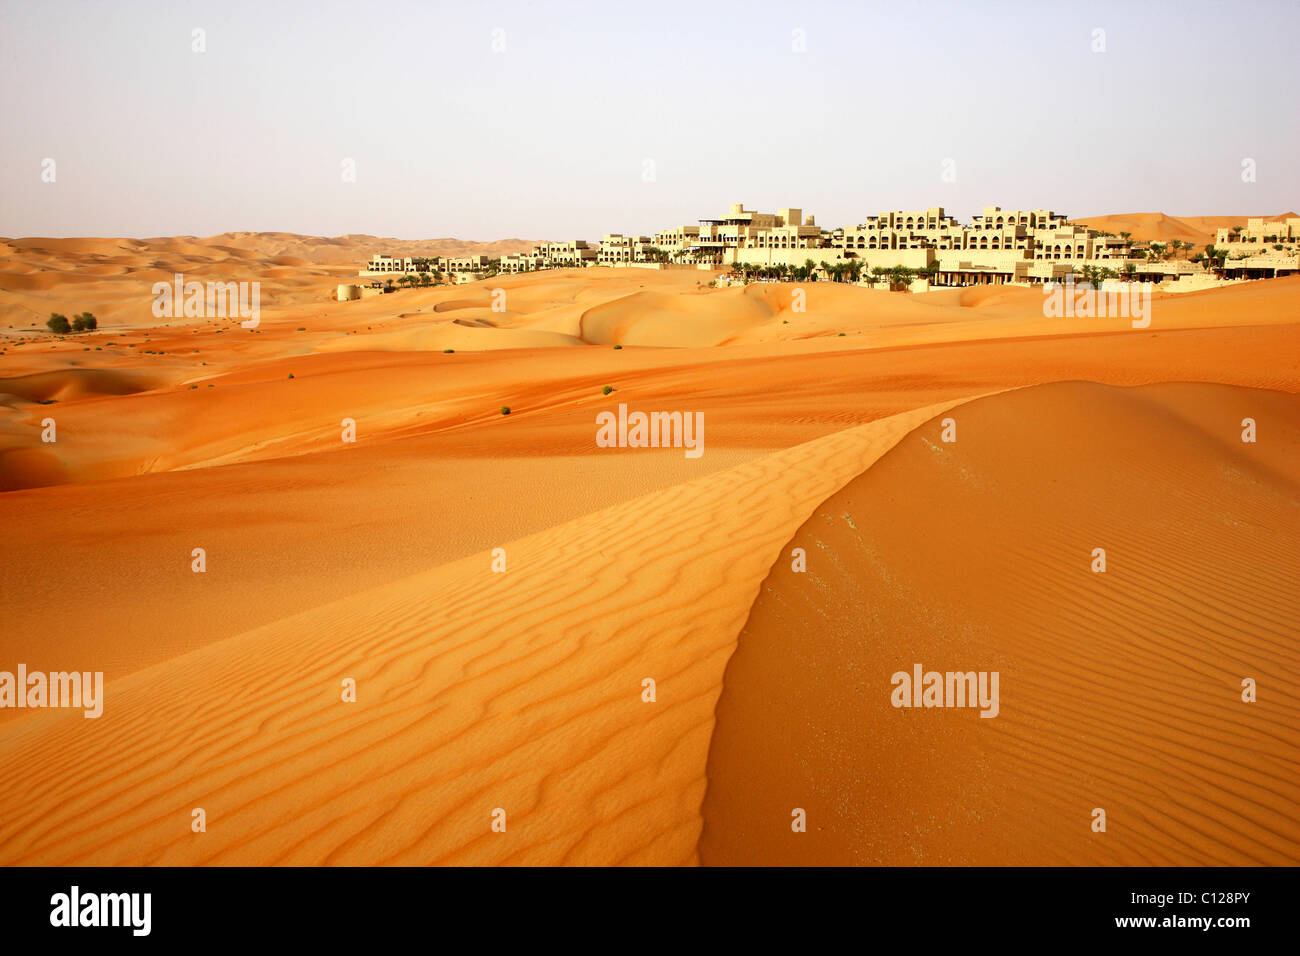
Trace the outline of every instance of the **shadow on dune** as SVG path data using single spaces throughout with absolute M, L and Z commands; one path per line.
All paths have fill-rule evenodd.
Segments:
M 1008 864 L 1295 865 L 1300 858 L 1300 518 L 1300 396 L 1211 384 L 1164 384 L 1130 389 L 1066 381 L 1004 393 L 951 410 L 957 441 L 943 442 L 941 418 L 923 425 L 821 506 L 790 540 L 762 586 L 726 670 L 709 757 L 699 854 L 703 865 Z M 920 664 L 928 672 L 999 672 L 999 711 L 989 720 L 971 707 L 894 707 L 892 676 Z M 1243 418 L 1256 420 L 1257 442 L 1241 441 Z M 1243 702 L 1243 678 L 1257 682 L 1258 702 Z M 806 572 L 792 569 L 795 548 L 806 550 Z M 1092 831 L 1096 809 L 1106 811 L 1107 831 Z M 1093 571 L 1098 547 L 1105 550 L 1105 573 Z M 805 813 L 806 832 L 795 832 L 798 811 Z

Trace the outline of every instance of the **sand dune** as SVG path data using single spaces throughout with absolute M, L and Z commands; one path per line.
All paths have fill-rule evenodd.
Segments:
M 933 419 L 817 509 L 783 549 L 807 548 L 808 571 L 800 575 L 780 560 L 765 581 L 728 666 L 710 756 L 701 857 L 704 864 L 1293 865 L 1300 861 L 1300 680 L 1300 402 L 1295 395 L 1210 385 L 1162 385 L 1130 390 L 1063 382 L 1009 393 L 958 408 L 956 442 L 944 443 Z M 991 720 L 970 709 L 910 709 L 891 706 L 891 675 L 919 663 L 931 671 L 1000 671 L 1000 712 Z M 1240 441 L 1241 419 L 1250 416 L 1267 436 L 1254 445 Z M 1243 676 L 1268 689 L 1253 705 L 1240 700 Z M 1109 814 L 1106 834 L 1089 829 L 1096 806 Z M 790 829 L 796 806 L 809 814 L 806 834 Z M 1106 550 L 1105 574 L 1090 570 L 1096 546 Z
M 765 862 L 839 852 L 861 859 L 961 860 L 1294 862 L 1295 852 L 1295 767 L 1294 655 L 1295 397 L 1300 391 L 1300 277 L 1153 298 L 1150 327 L 1135 330 L 1126 319 L 1045 319 L 1041 291 L 1017 288 L 952 289 L 911 296 L 830 283 L 807 284 L 799 312 L 788 283 L 712 290 L 710 272 L 599 268 L 526 274 L 337 303 L 332 292 L 373 249 L 370 238 L 237 233 L 152 240 L 36 239 L 0 241 L 0 524 L 0 667 L 101 668 L 109 683 L 105 718 L 0 710 L 0 862 L 732 862 L 736 841 L 701 815 L 719 800 L 742 799 L 752 812 L 793 798 L 765 778 L 762 721 L 809 705 L 826 789 L 880 800 L 876 830 L 863 830 L 824 789 L 802 799 L 813 811 L 805 844 L 771 843 Z M 797 605 L 760 590 L 811 527 L 809 598 L 866 596 L 861 620 L 904 634 L 908 653 L 994 654 L 1006 677 L 1003 715 L 966 723 L 875 723 L 874 667 L 894 664 L 836 631 L 849 666 L 819 678 L 820 699 L 793 693 L 826 659 L 805 638 L 827 625 L 813 602 L 798 645 L 769 660 L 736 635 Z M 197 277 L 263 281 L 261 325 L 245 330 L 236 318 L 155 320 L 147 290 L 180 268 Z M 623 402 L 636 409 L 700 411 L 707 422 L 707 453 L 596 447 L 594 416 Z M 1099 535 L 1110 541 L 1110 571 L 1064 586 L 1065 552 Z M 988 783 L 960 799 L 917 776 L 880 776 L 895 758 Z M 1204 696 L 1247 665 L 1260 677 L 1258 712 Z M 1071 843 L 1076 803 L 1111 811 L 1110 843 Z M 32 328 L 51 311 L 97 313 L 101 331 L 58 338 Z M 831 559 L 870 532 L 875 580 Z M 935 417 L 950 407 L 962 425 L 958 446 L 934 441 Z M 877 502 L 843 522 L 835 494 Z M 1246 414 L 1263 422 L 1257 445 L 1235 441 Z M 338 701 L 343 676 L 360 680 L 358 704 Z M 189 832 L 192 807 L 209 810 L 208 833 Z M 508 834 L 490 832 L 489 813 L 507 807 Z M 508 551 L 508 573 L 490 573 L 491 548 Z M 208 571 L 190 571 L 191 549 L 206 548 Z M 658 680 L 657 703 L 640 701 L 645 676 Z M 58 442 L 41 441 L 44 419 L 57 419 Z M 342 418 L 356 421 L 357 442 L 341 441 Z M 1150 692 L 1128 694 L 1121 666 Z M 833 715 L 814 711 L 821 699 L 844 701 Z
M 1173 217 L 1160 213 L 1131 213 L 1091 217 L 1075 221 L 1079 224 L 1114 233 L 1131 232 L 1134 239 L 1147 242 L 1154 241 L 1166 243 L 1174 239 L 1193 243 L 1199 252 L 1205 245 L 1213 243 L 1217 229 L 1245 225 L 1251 215 L 1235 216 L 1201 216 Z M 1282 220 L 1298 216 L 1293 211 L 1274 215 L 1265 214 L 1261 217 L 1268 220 Z
M 12 408 L 0 421 L 0 488 L 8 489 L 337 451 L 342 418 L 363 422 L 367 442 L 456 433 L 459 447 L 518 455 L 517 431 L 496 429 L 503 404 L 529 419 L 529 441 L 560 455 L 590 454 L 589 424 L 603 384 L 655 407 L 678 407 L 685 400 L 717 422 L 715 440 L 730 447 L 777 448 L 917 406 L 1009 387 L 1076 378 L 1125 385 L 1176 379 L 1294 390 L 1300 380 L 1300 358 L 1293 346 L 1300 305 L 1300 277 L 1156 299 L 1150 328 L 1136 330 L 1124 319 L 1043 319 L 1040 292 L 1015 288 L 959 304 L 926 305 L 927 298 L 824 284 L 809 289 L 807 312 L 777 311 L 790 292 L 774 286 L 700 293 L 672 278 L 665 288 L 678 289 L 682 331 L 660 315 L 638 312 L 621 297 L 604 311 L 646 341 L 728 341 L 727 348 L 575 348 L 579 339 L 555 330 L 591 311 L 582 277 L 561 276 L 551 294 L 510 297 L 516 312 L 432 311 L 457 290 L 418 291 L 268 317 L 255 334 L 229 320 L 125 334 L 118 330 L 15 346 L 0 359 L 0 393 Z M 40 423 L 49 415 L 58 420 L 58 444 L 42 444 Z M 601 296 L 628 289 L 627 281 L 596 278 Z M 744 315 L 758 315 L 742 332 L 719 331 L 719 322 L 742 326 Z M 406 297 L 407 311 L 393 317 L 385 300 Z M 692 324 L 711 307 L 725 318 Z M 501 325 L 455 324 L 460 316 Z M 1231 325 L 1249 315 L 1250 333 Z
M 0 749 L 0 863 L 31 863 L 682 863 L 694 860 L 704 765 L 721 674 L 749 604 L 778 547 L 816 504 L 883 453 L 913 426 L 944 409 L 940 405 L 853 429 L 602 511 L 506 545 L 508 572 L 491 574 L 489 554 L 480 554 L 220 642 L 110 682 L 106 694 L 113 720 L 46 712 L 9 721 Z M 339 702 L 340 680 L 351 675 L 359 682 L 358 704 Z M 204 807 L 210 822 L 205 835 L 189 831 L 190 808 Z M 490 816 L 496 806 L 508 811 L 507 834 L 491 833 Z M 657 703 L 640 700 L 645 676 L 658 681 Z
M 528 251 L 544 240 L 508 239 L 484 242 L 451 238 L 419 240 L 409 240 L 358 234 L 335 237 L 320 237 L 286 233 L 225 233 L 199 240 L 204 245 L 219 245 L 242 250 L 262 258 L 288 256 L 318 265 L 345 265 L 354 267 L 376 253 L 383 253 L 401 257 L 452 257 L 482 255 L 492 258 Z

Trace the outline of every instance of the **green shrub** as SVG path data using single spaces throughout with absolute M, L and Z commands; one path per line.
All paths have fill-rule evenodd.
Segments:
M 511 414 L 511 410 L 509 406 L 501 406 L 501 412 L 502 416 Z
M 605 385 L 602 390 L 603 395 L 608 395 L 614 391 L 613 386 Z
M 62 335 L 67 334 L 72 330 L 72 326 L 66 316 L 58 313 L 51 313 L 46 325 L 52 332 Z

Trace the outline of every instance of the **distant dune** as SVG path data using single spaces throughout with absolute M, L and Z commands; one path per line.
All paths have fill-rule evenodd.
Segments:
M 98 238 L 40 238 L 0 239 L 0 332 L 32 326 L 42 329 L 50 311 L 70 313 L 93 311 L 105 326 L 158 324 L 151 313 L 153 283 L 171 280 L 176 272 L 201 281 L 260 281 L 262 307 L 329 300 L 338 282 L 353 276 L 376 252 L 404 256 L 456 256 L 480 254 L 495 257 L 532 248 L 536 241 L 516 239 L 480 242 L 453 239 L 399 240 L 360 235 L 325 238 L 283 233 L 227 233 L 204 238 L 187 236 L 144 239 Z
M 1217 229 L 1245 225 L 1250 216 L 1207 216 L 1173 217 L 1160 213 L 1131 213 L 1093 217 L 1075 220 L 1078 224 L 1113 233 L 1130 232 L 1135 240 L 1167 242 L 1174 239 L 1192 243 L 1200 252 L 1205 245 L 1213 243 Z M 1281 220 L 1297 217 L 1293 211 L 1279 214 L 1261 216 L 1267 220 Z
M 275 232 L 231 232 L 208 237 L 0 239 L 0 339 L 17 330 L 42 329 L 50 311 L 95 313 L 104 328 L 159 325 L 151 313 L 153 284 L 180 273 L 200 281 L 259 281 L 262 309 L 318 304 L 332 301 L 337 283 L 351 279 L 371 256 L 381 252 L 399 256 L 499 256 L 532 249 L 538 240 L 510 239 L 481 242 L 453 239 L 403 240 L 356 234 L 336 237 L 317 237 Z M 589 303 L 599 308 L 587 318 L 585 333 L 577 322 L 547 331 L 602 344 L 651 344 L 671 339 L 675 343 L 715 344 L 754 337 L 742 328 L 769 305 L 746 299 L 730 306 L 726 314 L 716 316 L 700 304 L 655 299 L 658 289 L 619 305 L 608 299 Z M 1212 241 L 1215 227 L 1244 224 L 1247 217 L 1170 217 L 1158 212 L 1095 217 L 1081 222 L 1113 232 L 1128 231 L 1143 240 L 1180 238 L 1200 246 Z M 548 285 L 561 273 L 511 277 L 515 287 Z M 621 270 L 630 296 L 648 281 L 642 270 Z M 709 272 L 690 272 L 670 281 L 678 285 L 712 281 Z M 751 288 L 746 295 L 771 295 Z M 432 348 L 442 339 L 427 338 Z
M 494 258 L 530 250 L 543 240 L 509 239 L 486 241 L 463 240 L 451 238 L 411 240 L 356 234 L 326 238 L 284 233 L 225 233 L 197 240 L 204 245 L 218 245 L 254 252 L 262 257 L 293 256 L 315 265 L 359 265 L 378 252 L 401 257 L 450 257 L 482 255 Z

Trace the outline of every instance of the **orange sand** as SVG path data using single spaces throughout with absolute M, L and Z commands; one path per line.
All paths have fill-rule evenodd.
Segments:
M 840 489 L 895 497 L 863 506 L 893 516 L 886 573 L 939 601 L 999 635 L 989 647 L 1024 663 L 988 738 L 988 790 L 1044 808 L 1024 817 L 1033 847 L 996 828 L 951 845 L 970 862 L 1015 862 L 1032 849 L 1053 862 L 1073 853 L 1070 833 L 1044 835 L 1098 788 L 1080 789 L 1073 770 L 1111 760 L 1097 775 L 1115 823 L 1101 861 L 1296 862 L 1296 834 L 1260 809 L 1262 780 L 1295 760 L 1295 715 L 1281 700 L 1297 636 L 1262 608 L 1295 608 L 1295 577 L 1273 540 L 1295 516 L 1294 432 L 1269 424 L 1243 466 L 1231 426 L 1251 407 L 1286 415 L 1300 386 L 1300 278 L 1155 299 L 1150 329 L 1115 319 L 1043 319 L 1041 293 L 1017 288 L 894 294 L 831 284 L 806 286 L 808 312 L 791 312 L 788 285 L 710 290 L 711 272 L 598 269 L 532 274 L 337 304 L 332 288 L 381 243 L 243 234 L 202 240 L 7 240 L 0 270 L 0 560 L 0 668 L 104 670 L 108 697 L 99 721 L 64 711 L 0 711 L 0 863 L 684 863 L 727 859 L 706 798 L 706 763 L 729 760 L 718 781 L 762 774 L 762 758 L 727 742 L 763 743 L 748 696 L 764 677 L 722 684 L 727 667 L 751 660 L 741 629 L 792 538 Z M 1147 627 L 1139 673 L 1164 651 L 1203 677 L 1250 665 L 1258 672 L 1271 751 L 1247 728 L 1236 781 L 1219 781 L 1215 751 L 1180 778 L 1168 826 L 1150 825 L 1153 802 L 1120 741 L 1097 730 L 1097 750 L 1074 748 L 1030 787 L 1022 765 L 995 756 L 1061 751 L 1048 675 L 1061 644 L 1034 656 L 1027 636 L 1077 594 L 1058 581 L 1061 548 L 1082 531 L 1048 528 L 1064 471 L 1098 478 L 1073 520 L 1111 515 L 1117 550 L 1172 555 L 1153 565 L 1196 595 L 1204 620 L 1234 623 L 1237 643 L 1215 650 L 1203 633 L 1165 633 L 1178 616 L 1169 591 L 1143 612 L 1125 582 L 1126 558 L 1106 577 L 1118 596 L 1091 595 L 1113 628 L 1089 630 L 1082 610 L 1061 619 L 1111 689 L 1122 676 L 1112 653 L 1126 622 Z M 984 505 L 954 525 L 970 536 L 1015 523 L 1000 547 L 1029 563 L 1015 601 L 921 574 L 927 562 L 957 557 L 906 531 L 936 525 L 969 489 L 903 463 L 947 409 L 963 418 L 961 455 L 981 452 L 968 422 L 988 418 L 998 453 L 958 460 L 974 475 L 1016 482 L 1017 512 Z M 262 324 L 252 332 L 233 319 L 153 320 L 148 286 L 179 268 L 196 278 L 263 280 Z M 624 402 L 639 409 L 703 411 L 706 452 L 596 448 L 595 414 Z M 1109 717 L 1208 726 L 1225 717 L 1213 702 L 1170 703 L 1168 695 Z M 1083 441 L 1048 450 L 1020 433 L 1068 420 L 1080 435 L 1127 442 L 1128 457 L 1092 460 Z M 1236 493 L 1217 522 L 1173 492 L 1193 465 Z M 945 859 L 898 814 L 908 845 L 842 841 L 852 859 Z M 27 323 L 88 308 L 107 326 L 60 342 Z M 1161 535 L 1198 528 L 1226 583 L 1205 585 L 1201 565 Z M 907 793 L 949 827 L 970 797 L 914 788 Z M 916 642 L 944 638 L 931 621 L 881 606 Z M 840 775 L 879 750 L 865 748 L 826 768 L 826 783 L 859 794 Z M 1185 740 L 1154 736 L 1161 761 L 1183 760 Z M 1267 807 L 1296 816 L 1295 791 L 1276 786 Z M 1145 481 L 1164 505 L 1118 491 Z M 190 809 L 208 810 L 208 832 L 190 833 Z M 340 702 L 340 680 L 358 680 L 358 703 Z M 207 549 L 208 572 L 190 572 L 192 548 Z M 58 443 L 40 442 L 44 417 L 57 419 Z M 341 419 L 357 421 L 357 443 L 340 441 Z M 508 552 L 507 573 L 491 573 L 494 547 Z M 506 834 L 489 829 L 495 807 L 508 811 Z M 644 677 L 657 680 L 657 702 L 641 702 Z M 1249 821 L 1251 846 L 1223 833 Z M 506 311 L 493 312 L 490 288 L 506 290 Z M 915 739 L 923 764 L 935 739 Z M 1243 538 L 1244 514 L 1262 529 Z
M 927 423 L 816 510 L 781 552 L 806 548 L 809 568 L 800 575 L 783 556 L 764 583 L 726 672 L 710 756 L 701 855 L 705 864 L 1283 865 L 1300 859 L 1300 588 L 1300 396 L 1212 385 L 1165 384 L 1128 390 L 1068 381 L 1006 393 L 956 408 L 957 441 L 944 444 L 938 419 Z M 890 675 L 918 664 L 931 671 L 999 671 L 1000 713 L 988 719 L 975 710 L 894 708 Z M 1250 415 L 1270 434 L 1265 444 L 1241 443 L 1239 421 Z M 1253 705 L 1240 700 L 1243 676 L 1268 689 Z M 1091 812 L 1099 806 L 1109 815 L 1106 834 L 1091 832 Z M 807 833 L 790 829 L 795 807 L 807 811 Z M 1091 571 L 1094 547 L 1106 549 L 1106 573 Z

